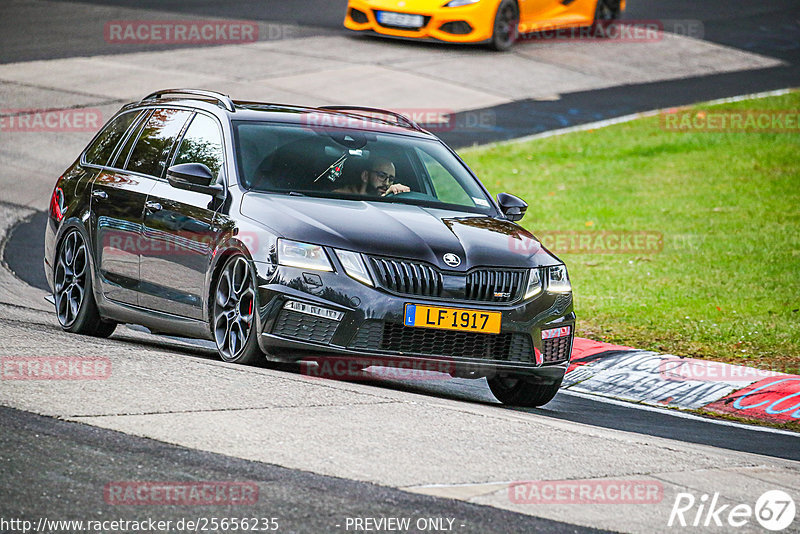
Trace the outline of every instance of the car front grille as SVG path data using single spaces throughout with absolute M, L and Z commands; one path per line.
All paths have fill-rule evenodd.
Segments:
M 272 333 L 278 336 L 316 343 L 329 344 L 340 322 L 332 320 L 284 309 L 280 313 L 273 329 Z
M 569 360 L 571 353 L 572 335 L 547 339 L 543 339 L 543 346 L 542 359 L 543 363 L 561 363 Z
M 350 345 L 350 349 L 365 350 L 377 350 L 398 353 L 421 355 L 459 357 L 488 360 L 533 363 L 533 347 L 530 335 L 521 333 L 505 333 L 497 335 L 410 327 L 397 324 L 371 320 L 363 324 Z
M 368 260 L 371 268 L 376 277 L 378 286 L 391 292 L 403 295 L 477 302 L 507 303 L 518 300 L 527 278 L 526 270 L 502 269 L 475 269 L 465 274 L 459 273 L 445 273 L 430 265 L 415 261 L 369 256 Z
M 466 296 L 467 300 L 487 302 L 507 302 L 516 300 L 526 278 L 526 273 L 522 271 L 492 270 L 477 270 L 469 273 L 466 277 Z
M 441 297 L 443 288 L 443 279 L 442 274 L 432 267 L 422 263 L 384 258 L 370 257 L 369 259 L 374 272 L 377 276 L 379 285 L 387 290 L 403 294 L 430 297 Z

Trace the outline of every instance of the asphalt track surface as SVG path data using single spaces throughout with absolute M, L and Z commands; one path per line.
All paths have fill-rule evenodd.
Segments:
M 77 6 L 97 6 L 97 17 L 109 18 L 122 9 L 174 14 L 178 16 L 209 17 L 263 21 L 304 26 L 311 30 L 343 32 L 341 24 L 347 2 L 343 0 L 231 0 L 223 2 L 211 0 L 86 0 L 80 3 L 58 0 L 26 2 L 7 0 L 0 8 L 0 63 L 103 54 L 123 53 L 119 46 L 91 39 L 64 42 L 64 34 L 82 35 L 94 22 L 88 18 L 69 17 L 69 13 L 76 13 Z M 634 0 L 629 3 L 624 18 L 628 20 L 690 20 L 703 22 L 705 40 L 791 61 L 797 59 L 800 52 L 800 7 L 794 0 L 766 0 L 762 2 L 711 0 L 700 2 L 689 0 Z M 138 45 L 139 49 L 125 47 L 124 52 L 165 49 L 171 46 Z
M 106 506 L 97 490 L 110 480 L 166 480 L 188 475 L 194 480 L 251 480 L 257 482 L 267 504 L 245 514 L 214 509 L 213 515 L 234 517 L 254 514 L 282 518 L 288 531 L 315 532 L 336 530 L 337 520 L 348 516 L 405 516 L 455 517 L 463 521 L 463 532 L 590 532 L 586 528 L 445 499 L 421 496 L 366 483 L 354 482 L 183 448 L 115 432 L 0 408 L 1 493 L 3 516 L 38 517 L 47 509 L 60 519 L 85 519 L 93 513 L 108 519 L 121 514 L 127 519 L 156 515 L 161 519 L 178 519 L 186 515 L 203 516 L 206 510 L 167 506 L 156 513 Z M 441 137 L 455 146 L 507 139 L 653 109 L 800 85 L 800 6 L 796 1 L 742 2 L 704 2 L 671 0 L 662 2 L 629 2 L 628 19 L 682 19 L 703 21 L 706 40 L 785 60 L 783 67 L 560 95 L 561 99 L 552 102 L 520 101 L 493 108 L 498 124 L 493 130 L 466 134 L 449 131 Z M 80 4 L 57 1 L 18 2 L 13 0 L 0 5 L 0 63 L 118 53 L 119 47 L 91 40 L 65 40 L 65 15 L 75 7 L 96 9 L 99 17 L 125 18 L 115 9 L 148 10 L 179 16 L 202 16 L 266 21 L 304 26 L 304 35 L 340 31 L 343 0 L 308 0 L 297 10 L 297 3 L 274 0 L 232 2 L 132 1 L 89 0 Z M 678 417 L 665 412 L 640 410 L 562 393 L 545 408 L 532 410 L 538 415 L 653 436 L 800 461 L 800 448 L 796 437 Z M 41 260 L 44 214 L 40 213 L 14 230 L 5 248 L 4 261 L 21 278 L 35 287 L 45 288 Z M 453 382 L 452 386 L 375 383 L 374 387 L 394 388 L 469 402 L 489 402 L 484 398 L 476 398 Z M 78 36 L 93 20 L 82 16 L 68 19 L 68 32 Z M 168 46 L 140 46 L 141 50 L 180 48 Z M 405 43 L 401 46 L 447 46 Z
M 707 445 L 733 450 L 793 460 L 800 460 L 799 438 L 780 434 L 767 435 L 752 429 L 719 425 L 702 419 L 689 419 L 679 418 L 665 411 L 646 411 L 631 407 L 605 403 L 568 394 L 561 394 L 544 408 L 532 410 L 539 415 L 613 429 Z M 46 221 L 46 213 L 38 212 L 28 221 L 15 227 L 5 249 L 5 260 L 10 269 L 36 287 L 47 289 L 41 266 L 42 251 L 27 244 L 40 242 Z M 476 397 L 471 389 L 460 387 L 460 381 L 453 381 L 454 385 L 424 382 L 412 385 L 407 382 L 390 383 L 383 381 L 372 383 L 376 387 L 388 387 L 471 402 L 482 402 L 490 399 Z
M 740 94 L 800 85 L 800 11 L 796 2 L 781 0 L 757 4 L 743 4 L 731 14 L 730 3 L 715 1 L 700 3 L 679 1 L 630 3 L 627 18 L 633 20 L 702 20 L 707 40 L 781 58 L 789 63 L 784 67 L 567 94 L 554 102 L 520 101 L 496 107 L 497 128 L 466 135 L 454 131 L 443 134 L 444 140 L 458 146 L 513 137 L 626 115 L 634 112 Z M 597 402 L 573 396 L 561 395 L 545 409 L 536 411 L 551 417 L 668 438 L 790 459 L 800 459 L 800 450 L 794 437 L 775 435 L 766 440 L 752 430 L 723 426 L 699 420 L 680 419 L 671 415 Z M 338 31 L 344 1 L 310 0 L 301 11 L 294 8 L 295 3 L 278 1 L 201 2 L 110 0 L 91 0 L 81 5 L 171 12 L 182 15 L 251 19 L 306 26 L 311 31 Z M 35 47 L 25 46 L 18 27 L 9 26 L 9 17 L 1 17 L 2 40 L 20 45 L 1 48 L 0 62 L 119 52 L 119 46 L 94 43 L 91 49 L 63 47 L 58 41 L 56 29 L 63 25 L 55 15 L 72 3 L 59 1 L 28 4 L 4 4 L 0 11 L 13 10 L 17 18 L 23 13 L 37 20 L 42 32 Z M 16 275 L 32 286 L 47 290 L 42 268 L 43 236 L 46 214 L 41 211 L 13 230 L 5 247 L 3 260 Z M 464 396 L 457 390 L 433 387 L 428 393 L 456 398 Z M 400 42 L 398 46 L 444 46 Z M 142 50 L 160 49 L 143 44 Z M 468 135 L 481 135 L 476 140 Z
M 646 435 L 673 439 L 738 451 L 753 453 L 793 460 L 800 460 L 799 437 L 782 434 L 766 434 L 749 427 L 720 425 L 701 418 L 688 419 L 677 417 L 665 410 L 647 411 L 630 406 L 606 403 L 569 394 L 563 393 L 543 408 L 530 410 L 538 415 Z M 35 248 L 31 251 L 30 243 L 40 243 L 46 221 L 46 213 L 38 212 L 28 221 L 16 227 L 6 245 L 5 260 L 10 269 L 36 287 L 47 289 L 41 267 L 42 251 Z M 474 388 L 463 387 L 471 381 L 453 380 L 454 381 L 407 382 L 376 381 L 371 384 L 375 387 L 385 387 L 468 402 L 492 402 L 490 396 L 476 396 Z
M 667 82 L 627 85 L 607 89 L 567 94 L 555 101 L 521 100 L 499 106 L 470 112 L 489 111 L 496 119 L 494 128 L 458 129 L 440 135 L 451 146 L 458 147 L 503 140 L 650 110 L 745 94 L 800 86 L 800 4 L 795 0 L 768 0 L 764 2 L 667 0 L 663 1 L 630 1 L 624 19 L 635 21 L 661 21 L 666 28 L 688 21 L 702 23 L 703 40 L 783 60 L 787 63 L 780 67 L 690 78 Z M 320 33 L 344 33 L 341 24 L 346 3 L 342 0 L 311 0 L 300 2 L 246 0 L 225 2 L 201 0 L 91 0 L 79 4 L 63 1 L 24 2 L 12 0 L 0 5 L 0 63 L 177 48 L 181 45 L 135 45 L 120 47 L 97 38 L 97 16 L 108 20 L 142 18 L 216 17 L 298 25 L 303 29 L 301 35 Z M 441 44 L 404 42 L 401 46 L 414 47 L 451 46 Z M 96 6 L 96 18 L 84 16 L 86 6 Z M 463 114 L 457 114 L 455 124 L 467 119 Z
M 546 533 L 593 533 L 602 531 L 448 499 L 436 498 L 370 484 L 314 474 L 175 446 L 77 423 L 66 422 L 0 406 L 0 449 L 5 460 L 0 464 L 2 516 L 39 522 L 44 510 L 51 520 L 111 520 L 121 518 L 130 521 L 156 520 L 177 522 L 184 518 L 277 518 L 280 532 L 344 532 L 347 517 L 375 517 L 452 518 L 455 532 L 477 533 L 541 532 Z M 258 487 L 258 503 L 250 505 L 210 506 L 127 506 L 110 503 L 104 499 L 103 488 L 111 482 L 135 479 L 148 481 L 175 480 L 177 474 L 182 482 L 223 481 L 255 483 Z

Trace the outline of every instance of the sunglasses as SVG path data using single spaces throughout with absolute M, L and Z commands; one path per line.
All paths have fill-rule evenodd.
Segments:
M 392 185 L 394 182 L 395 176 L 386 173 L 381 171 L 377 171 L 373 170 L 372 172 L 375 176 L 379 178 L 379 180 L 388 185 Z

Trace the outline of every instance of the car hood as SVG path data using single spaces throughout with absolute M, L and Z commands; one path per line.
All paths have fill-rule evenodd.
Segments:
M 339 200 L 249 192 L 243 196 L 241 211 L 243 215 L 265 225 L 283 237 L 294 240 L 382 256 L 423 260 L 443 269 L 462 272 L 477 266 L 531 267 L 562 263 L 545 249 L 533 235 L 519 226 L 508 221 L 477 214 L 400 203 Z M 456 254 L 462 262 L 457 266 L 448 265 L 443 261 L 444 254 Z

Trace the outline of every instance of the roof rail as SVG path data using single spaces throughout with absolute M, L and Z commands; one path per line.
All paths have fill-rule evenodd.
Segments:
M 224 109 L 231 112 L 235 112 L 235 108 L 233 102 L 229 96 L 218 92 L 205 90 L 189 89 L 168 89 L 154 92 L 148 95 L 139 102 L 142 103 L 148 100 L 157 99 L 161 98 L 167 95 L 183 95 L 200 96 L 214 100 Z
M 335 111 L 348 112 L 353 111 L 357 112 L 378 113 L 394 117 L 398 123 L 402 123 L 418 131 L 424 132 L 426 131 L 414 121 L 408 117 L 402 114 L 384 109 L 359 106 L 322 106 L 317 109 Z

